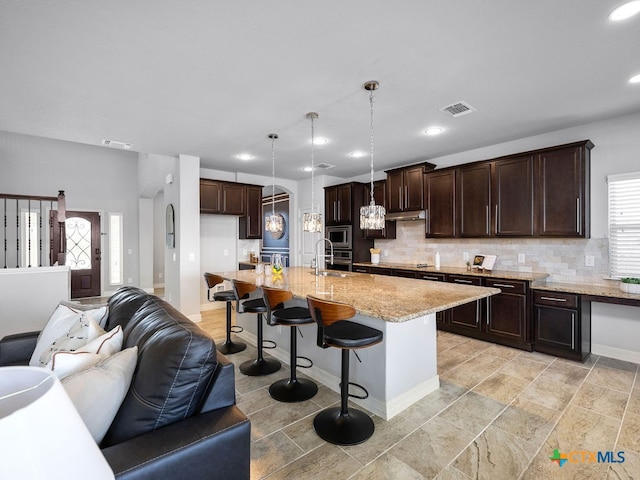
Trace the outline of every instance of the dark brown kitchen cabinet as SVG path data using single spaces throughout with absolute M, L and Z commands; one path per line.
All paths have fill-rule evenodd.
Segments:
M 497 236 L 512 236 L 525 237 L 534 235 L 534 206 L 533 187 L 534 183 L 533 166 L 533 155 L 525 155 L 496 160 L 493 164 L 492 180 L 493 179 L 492 199 L 495 227 L 493 233 Z
M 518 346 L 523 345 L 530 348 L 529 317 L 528 282 L 523 281 L 487 278 L 485 282 L 485 287 L 499 288 L 502 292 L 487 298 L 486 331 L 490 336 L 504 338 L 506 343 L 512 346 Z
M 336 185 L 338 186 L 325 187 L 325 225 L 348 224 L 352 222 L 352 188 L 351 184 Z
M 534 334 L 533 342 L 535 350 L 541 352 L 583 362 L 591 354 L 591 302 L 582 299 L 580 295 L 570 293 L 540 290 L 533 293 L 534 313 Z
M 245 216 L 241 217 L 239 223 L 239 239 L 262 239 L 262 195 L 263 187 L 256 185 L 246 185 L 245 206 Z
M 491 166 L 490 162 L 482 162 L 469 166 L 459 168 L 457 174 L 457 192 L 456 192 L 458 231 L 460 237 L 487 237 L 491 235 Z
M 226 182 L 222 184 L 222 209 L 221 213 L 231 215 L 239 215 L 241 216 L 245 214 L 245 196 L 246 190 L 245 185 L 236 183 L 230 183 Z
M 425 272 L 415 272 L 415 278 L 424 280 L 444 282 L 446 279 L 446 274 L 435 273 Z M 436 326 L 439 328 L 447 323 L 448 316 L 447 315 L 447 311 L 442 311 L 436 312 Z
M 352 269 L 353 272 L 362 273 L 367 273 L 367 274 L 371 273 L 371 271 L 369 267 L 363 266 L 353 266 Z
M 537 215 L 537 235 L 541 237 L 578 237 L 587 238 L 590 233 L 590 150 L 594 147 L 590 140 L 540 151 L 535 157 L 535 204 Z
M 396 239 L 396 222 L 392 221 L 385 221 L 385 227 L 381 230 L 363 230 L 364 239 Z M 380 180 L 375 182 L 374 183 L 374 199 L 377 205 L 381 205 L 387 208 L 386 203 L 386 180 Z M 362 206 L 370 204 L 371 197 L 370 196 L 370 184 L 366 184 L 364 191 L 364 194 Z
M 221 213 L 221 205 L 220 201 L 221 193 L 221 182 L 213 180 L 200 179 L 200 213 L 216 214 Z
M 386 196 L 386 200 L 387 209 L 390 213 L 424 209 L 424 172 L 435 169 L 434 165 L 427 163 L 422 163 L 417 165 L 386 171 L 387 175 L 386 184 L 387 189 Z
M 470 331 L 480 332 L 482 328 L 482 300 L 475 301 L 451 308 L 448 312 L 448 323 L 453 326 Z M 456 283 L 466 285 L 482 285 L 482 277 L 456 275 L 447 275 L 449 283 Z
M 446 169 L 448 170 L 429 172 L 425 176 L 426 237 L 431 237 L 435 238 L 442 237 L 456 237 L 456 213 L 455 208 L 456 204 L 455 200 L 456 188 L 456 169 Z

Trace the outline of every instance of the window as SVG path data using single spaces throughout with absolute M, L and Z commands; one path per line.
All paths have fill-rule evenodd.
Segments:
M 608 176 L 609 222 L 609 242 L 610 274 L 611 278 L 640 277 L 640 172 L 627 174 L 613 175 Z
M 122 213 L 109 213 L 109 281 L 110 285 L 119 285 L 123 284 L 123 252 Z

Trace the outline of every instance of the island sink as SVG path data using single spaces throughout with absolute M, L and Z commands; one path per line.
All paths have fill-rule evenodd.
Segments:
M 334 277 L 344 278 L 353 276 L 355 274 L 351 273 L 347 273 L 345 272 L 326 270 L 325 270 L 317 272 L 317 276 Z M 316 275 L 315 272 L 310 272 L 311 274 Z

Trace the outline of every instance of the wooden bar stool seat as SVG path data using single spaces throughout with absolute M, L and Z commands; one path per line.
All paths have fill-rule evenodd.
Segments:
M 231 326 L 231 316 L 232 302 L 237 300 L 233 290 L 217 291 L 211 291 L 215 286 L 224 282 L 223 277 L 209 273 L 205 273 L 204 277 L 207 287 L 207 297 L 209 301 L 222 301 L 226 302 L 226 341 L 216 348 L 222 354 L 227 355 L 237 353 L 246 349 L 246 344 L 239 341 L 233 341 L 231 338 L 231 333 L 238 333 L 242 331 L 242 326 Z
M 295 306 L 291 307 L 284 307 L 284 303 L 292 299 L 293 295 L 290 291 L 268 287 L 262 287 L 264 302 L 267 308 L 267 324 L 272 325 L 280 325 L 290 327 L 290 378 L 279 380 L 270 386 L 269 393 L 273 399 L 283 402 L 298 402 L 307 400 L 313 397 L 318 391 L 317 385 L 311 380 L 297 378 L 297 338 L 299 325 L 314 323 L 308 308 Z M 311 363 L 306 368 L 311 367 L 312 361 L 305 357 L 301 357 Z
M 347 320 L 357 313 L 351 305 L 321 299 L 308 295 L 307 300 L 311 315 L 318 327 L 317 340 L 317 345 L 322 348 L 334 347 L 342 349 L 341 378 L 340 390 L 341 394 L 341 406 L 326 409 L 317 414 L 313 422 L 316 433 L 324 440 L 330 443 L 340 445 L 354 445 L 364 442 L 373 435 L 375 428 L 373 420 L 365 412 L 352 408 L 348 409 L 348 397 L 352 396 L 363 399 L 369 395 L 366 389 L 362 386 L 349 382 L 349 355 L 351 350 L 372 346 L 383 341 L 383 332 L 374 328 Z M 349 384 L 359 387 L 365 392 L 365 396 L 349 395 Z
M 257 344 L 258 356 L 256 360 L 249 360 L 240 364 L 239 369 L 241 373 L 250 376 L 261 376 L 270 374 L 278 371 L 281 367 L 281 363 L 275 359 L 264 359 L 263 354 L 263 314 L 267 312 L 267 308 L 262 298 L 258 298 L 247 300 L 241 303 L 240 300 L 248 298 L 250 293 L 256 290 L 256 285 L 252 283 L 238 280 L 233 280 L 233 289 L 237 299 L 238 305 L 237 309 L 238 313 L 255 313 L 257 316 Z

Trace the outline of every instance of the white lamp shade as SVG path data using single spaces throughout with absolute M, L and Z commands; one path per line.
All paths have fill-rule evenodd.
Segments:
M 2 457 L 0 464 L 0 478 L 21 480 L 62 478 L 69 479 L 114 479 L 114 474 L 58 379 L 52 372 L 38 367 L 0 367 L 0 450 Z

